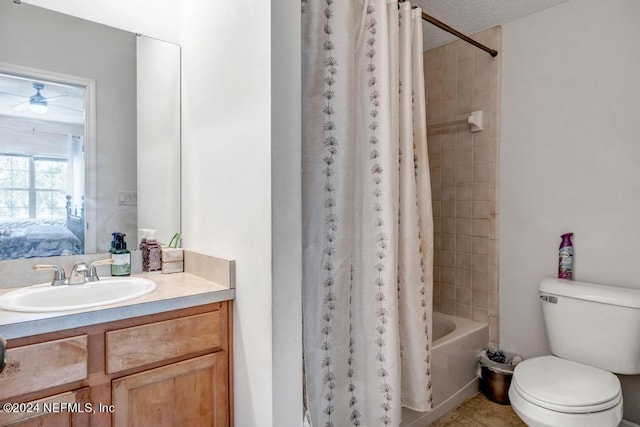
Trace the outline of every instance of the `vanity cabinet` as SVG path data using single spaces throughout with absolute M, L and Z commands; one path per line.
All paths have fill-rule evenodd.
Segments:
M 225 427 L 233 425 L 232 404 L 231 349 L 232 345 L 231 300 L 211 304 L 13 340 L 8 341 L 7 367 L 0 377 L 0 403 L 25 403 L 15 412 L 0 412 L 0 426 L 91 426 L 96 427 L 119 426 L 208 426 Z M 39 412 L 25 412 L 38 404 Z
M 206 351 L 214 351 L 209 354 L 112 380 L 112 403 L 118 410 L 114 415 L 115 426 L 224 426 L 229 425 L 228 414 L 228 361 L 222 347 L 224 338 L 221 327 L 223 321 L 222 314 L 219 310 L 206 313 L 106 332 L 106 373 L 116 373 L 179 357 Z
M 142 427 L 153 426 L 161 427 L 186 426 L 228 426 L 228 393 L 226 381 L 226 362 L 222 351 L 124 377 L 113 381 L 113 405 L 119 409 L 114 418 L 116 426 L 138 426 Z

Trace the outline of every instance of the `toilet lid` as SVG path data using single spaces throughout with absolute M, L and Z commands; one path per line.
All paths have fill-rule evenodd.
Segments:
M 608 409 L 619 403 L 621 398 L 621 387 L 618 378 L 612 373 L 593 367 L 552 356 L 543 356 L 526 360 L 517 365 L 512 380 L 512 384 L 523 398 L 539 406 L 561 412 L 577 413 L 594 412 Z

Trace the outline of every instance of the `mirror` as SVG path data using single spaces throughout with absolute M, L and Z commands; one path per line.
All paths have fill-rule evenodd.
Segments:
M 2 164 L 0 164 L 0 260 L 71 254 L 76 252 L 60 244 L 65 228 L 79 239 L 83 253 L 108 252 L 113 231 L 124 232 L 130 250 L 138 245 L 137 228 L 156 228 L 159 242 L 168 242 L 175 233 L 180 231 L 180 48 L 176 45 L 30 5 L 0 2 L 0 38 L 8 42 L 0 44 L 0 73 L 15 76 L 22 81 L 24 88 L 4 87 L 0 77 L 0 163 L 12 165 L 15 158 L 34 170 L 21 173 L 31 176 L 47 168 L 49 181 L 60 184 L 42 189 L 36 181 L 21 183 L 23 210 L 13 209 L 18 203 L 9 204 L 16 214 L 7 213 L 7 194 L 17 197 L 17 188 L 11 180 L 2 182 Z M 14 233 L 16 219 L 24 219 L 33 237 L 24 241 L 25 248 L 2 253 L 3 239 Z M 51 251 L 40 251 L 35 243 L 51 223 L 64 224 L 41 244 Z M 43 149 L 42 135 L 57 133 L 63 149 Z M 49 103 L 47 113 L 33 113 L 29 110 L 39 94 Z M 76 115 L 73 120 L 60 118 L 65 108 Z M 78 232 L 73 229 L 73 219 L 83 224 Z M 60 185 L 61 176 L 66 176 L 68 181 Z M 47 211 L 42 208 L 43 203 L 51 208 Z

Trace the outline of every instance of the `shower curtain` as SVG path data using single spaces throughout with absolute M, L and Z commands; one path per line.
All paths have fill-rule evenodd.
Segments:
M 430 364 L 432 289 L 433 226 L 426 138 L 421 11 L 405 3 L 381 0 L 303 0 L 303 136 L 303 284 L 304 358 L 307 408 L 314 427 L 400 425 L 401 405 L 420 411 L 430 410 L 432 401 Z

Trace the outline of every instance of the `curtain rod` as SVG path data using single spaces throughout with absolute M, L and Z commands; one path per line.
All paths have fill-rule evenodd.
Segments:
M 422 11 L 422 19 L 425 20 L 443 30 L 452 34 L 466 42 L 471 44 L 479 48 L 488 53 L 493 57 L 498 56 L 498 51 L 491 49 L 484 45 L 469 37 L 446 24 L 441 21 Z M 399 3 L 406 1 L 404 0 L 399 0 Z M 416 8 L 415 5 L 411 7 Z
M 427 21 L 432 24 L 452 34 L 468 43 L 469 43 L 479 48 L 488 53 L 493 57 L 498 56 L 498 51 L 491 49 L 484 45 L 471 38 L 460 32 L 454 29 L 448 25 L 429 15 L 422 11 L 422 19 Z

